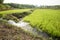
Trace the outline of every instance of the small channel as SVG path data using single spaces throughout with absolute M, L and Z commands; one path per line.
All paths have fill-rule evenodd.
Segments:
M 37 31 L 37 29 L 36 28 L 32 28 L 30 24 L 30 23 L 25 22 L 22 20 L 17 23 L 12 20 L 9 20 L 8 23 L 21 28 L 25 30 L 26 31 L 30 32 L 35 35 L 39 35 L 40 37 L 49 38 L 49 37 L 46 33 L 41 30 L 42 31 Z

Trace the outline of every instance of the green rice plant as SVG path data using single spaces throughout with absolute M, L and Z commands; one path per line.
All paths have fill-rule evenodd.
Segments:
M 13 9 L 15 10 L 10 10 L 4 11 L 0 11 L 0 14 L 4 14 L 3 15 L 7 14 L 18 13 L 19 13 L 31 10 L 32 9 Z
M 31 27 L 35 27 L 39 30 L 40 29 L 48 33 L 49 34 L 51 35 L 49 36 L 53 36 L 60 37 L 60 10 L 47 9 L 36 9 L 32 14 L 25 17 L 24 20 L 24 21 L 28 22 L 33 26 Z

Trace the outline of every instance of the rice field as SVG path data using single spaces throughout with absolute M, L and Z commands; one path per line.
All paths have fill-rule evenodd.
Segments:
M 4 11 L 0 11 L 0 14 L 4 14 L 3 15 L 7 14 L 18 13 L 19 13 L 31 10 L 32 9 L 13 9 L 15 10 L 10 10 Z
M 53 36 L 60 37 L 60 10 L 48 9 L 36 9 L 33 13 L 29 15 L 24 18 L 24 21 L 29 22 L 32 26 L 33 27 L 37 28 L 39 31 L 40 29 L 43 30 L 45 32 L 46 32 L 51 36 Z

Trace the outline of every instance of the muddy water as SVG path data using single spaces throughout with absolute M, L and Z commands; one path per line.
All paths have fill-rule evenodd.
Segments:
M 25 30 L 26 31 L 33 33 L 35 35 L 39 35 L 40 37 L 49 38 L 49 36 L 44 32 L 42 30 L 38 31 L 37 30 L 36 28 L 32 28 L 30 24 L 29 26 L 29 23 L 22 21 L 22 20 L 17 23 L 12 20 L 9 20 L 8 23 L 21 28 Z

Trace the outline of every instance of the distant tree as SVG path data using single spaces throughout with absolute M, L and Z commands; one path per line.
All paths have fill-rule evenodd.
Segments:
M 10 3 L 6 4 L 7 5 L 11 6 L 11 7 L 20 9 L 31 8 L 38 8 L 34 5 L 22 4 Z
M 4 0 L 0 0 L 0 4 L 3 3 Z
M 51 6 L 40 6 L 40 8 L 45 9 L 60 9 L 60 5 L 55 5 Z

